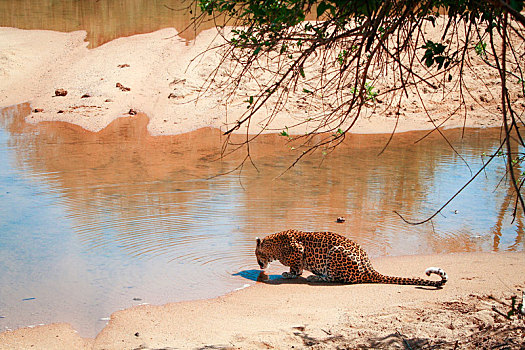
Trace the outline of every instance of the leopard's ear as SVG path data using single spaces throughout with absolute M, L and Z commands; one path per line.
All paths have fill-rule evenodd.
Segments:
M 261 239 L 258 237 L 256 237 L 257 246 L 258 248 L 261 244 Z

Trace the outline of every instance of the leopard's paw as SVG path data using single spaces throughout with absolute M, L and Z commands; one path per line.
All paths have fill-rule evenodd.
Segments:
M 293 273 L 287 272 L 283 272 L 282 275 L 283 278 L 286 279 L 293 279 L 298 277 L 298 275 Z
M 307 281 L 310 282 L 326 282 L 329 280 L 326 277 L 317 275 L 310 275 L 307 277 Z

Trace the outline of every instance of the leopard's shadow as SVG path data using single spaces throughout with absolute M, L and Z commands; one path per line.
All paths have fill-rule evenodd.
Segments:
M 250 269 L 252 270 L 243 270 L 233 274 L 231 275 L 235 276 L 239 276 L 244 278 L 248 280 L 257 282 L 257 281 L 261 282 L 262 281 L 260 277 L 262 271 L 260 270 Z M 268 278 L 269 281 L 274 280 L 280 279 L 283 277 L 280 275 L 275 274 L 277 275 L 269 275 Z
M 243 270 L 231 275 L 235 276 L 239 276 L 251 281 L 263 283 L 273 285 L 296 284 L 307 284 L 313 286 L 345 286 L 350 284 L 331 282 L 310 282 L 304 277 L 300 277 L 293 279 L 285 279 L 279 274 L 266 275 L 260 270 L 253 269 L 249 270 Z M 417 289 L 426 290 L 438 290 L 443 288 L 441 287 L 413 286 Z
M 312 286 L 342 286 L 347 285 L 347 284 L 335 282 L 312 282 L 308 281 L 305 277 L 300 277 L 292 279 L 287 279 L 283 278 L 279 274 L 277 279 L 262 281 L 264 283 L 273 285 L 296 284 L 306 284 Z
M 264 275 L 262 270 L 242 270 L 232 275 L 242 277 L 251 281 L 260 282 L 267 284 L 275 285 L 290 284 L 305 284 L 319 286 L 329 286 L 346 285 L 342 283 L 329 283 L 309 282 L 306 278 L 302 277 L 291 279 L 284 279 L 280 274 Z M 265 276 L 264 278 L 261 276 Z

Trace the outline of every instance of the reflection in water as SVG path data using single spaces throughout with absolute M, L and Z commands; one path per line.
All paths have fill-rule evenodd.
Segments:
M 397 134 L 385 153 L 378 155 L 390 135 L 350 135 L 342 146 L 324 160 L 321 152 L 304 160 L 283 175 L 279 176 L 302 150 L 292 148 L 285 138 L 275 135 L 263 135 L 252 144 L 251 150 L 257 169 L 247 166 L 241 172 L 215 177 L 235 168 L 245 156 L 240 151 L 224 159 L 219 158 L 223 139 L 218 130 L 202 129 L 184 135 L 151 137 L 147 132 L 147 117 L 142 115 L 119 119 L 100 132 L 92 133 L 67 123 L 27 124 L 24 118 L 30 113 L 28 104 L 2 109 L 0 119 L 0 204 L 0 271 L 0 305 L 0 327 L 16 327 L 33 323 L 69 321 L 85 335 L 92 335 L 105 324 L 100 320 L 117 309 L 144 302 L 154 303 L 211 297 L 233 290 L 254 279 L 253 270 L 257 267 L 253 254 L 255 237 L 289 228 L 338 231 L 358 241 L 372 256 L 496 250 L 524 250 L 522 213 L 518 213 L 518 226 L 510 224 L 509 207 L 513 203 L 504 185 L 496 186 L 504 173 L 504 163 L 497 161 L 430 224 L 415 226 L 405 225 L 392 211 L 397 210 L 408 218 L 421 219 L 431 214 L 468 180 L 470 172 L 463 162 L 437 134 L 415 144 L 421 133 Z M 499 130 L 469 130 L 462 141 L 461 131 L 450 130 L 445 133 L 474 171 L 482 165 L 481 153 L 498 149 Z M 283 269 L 274 264 L 269 273 L 275 275 Z M 344 224 L 334 222 L 339 215 L 347 218 Z
M 152 32 L 159 29 L 170 27 L 176 28 L 184 39 L 191 40 L 196 36 L 196 29 L 190 25 L 195 12 L 190 13 L 188 7 L 191 2 L 182 0 L 128 0 L 124 1 L 114 0 L 95 1 L 91 0 L 60 1 L 48 0 L 0 0 L 0 26 L 13 27 L 24 29 L 43 29 L 67 32 L 85 29 L 88 33 L 86 40 L 90 42 L 90 47 L 96 47 L 117 38 L 136 34 Z M 198 26 L 199 31 L 210 28 L 214 25 L 211 21 Z

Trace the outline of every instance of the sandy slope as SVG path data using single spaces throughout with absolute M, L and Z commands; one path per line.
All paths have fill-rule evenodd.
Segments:
M 151 33 L 120 38 L 90 50 L 84 40 L 85 32 L 61 33 L 36 30 L 23 30 L 12 28 L 0 28 L 0 101 L 1 107 L 30 101 L 34 109 L 42 109 L 28 118 L 32 122 L 57 120 L 71 122 L 91 131 L 100 131 L 116 118 L 129 115 L 130 110 L 146 113 L 150 119 L 149 130 L 154 135 L 183 133 L 207 126 L 220 127 L 226 123 L 228 111 L 235 114 L 235 106 L 226 106 L 217 91 L 205 91 L 203 86 L 219 59 L 215 53 L 201 54 L 221 40 L 214 29 L 200 33 L 198 40 L 187 46 L 172 27 Z M 63 89 L 68 92 L 66 96 L 55 96 L 55 89 Z M 237 106 L 238 113 L 245 112 L 245 104 Z
M 141 306 L 113 313 L 109 323 L 95 339 L 82 339 L 66 324 L 49 325 L 0 334 L 0 349 L 44 348 L 49 349 L 105 349 L 212 348 L 269 349 L 298 348 L 349 348 L 362 347 L 407 348 L 417 348 L 425 344 L 453 348 L 458 340 L 460 348 L 480 348 L 480 344 L 497 345 L 506 342 L 516 349 L 525 344 L 525 324 L 523 320 L 507 321 L 492 309 L 507 313 L 510 297 L 525 287 L 525 253 L 463 253 L 459 254 L 379 258 L 372 262 L 378 270 L 389 275 L 420 276 L 428 265 L 442 266 L 451 278 L 443 289 L 426 288 L 410 286 L 364 284 L 358 285 L 309 285 L 303 278 L 292 282 L 278 279 L 213 299 L 169 304 L 162 306 Z
M 206 30 L 187 46 L 174 29 L 169 28 L 146 34 L 120 38 L 90 50 L 83 40 L 86 32 L 59 33 L 47 31 L 0 28 L 0 107 L 30 101 L 33 107 L 44 111 L 30 115 L 30 121 L 59 120 L 71 122 L 93 131 L 100 130 L 116 118 L 128 115 L 130 110 L 145 112 L 150 118 L 149 131 L 154 135 L 184 133 L 207 125 L 225 130 L 236 122 L 246 110 L 248 97 L 256 94 L 260 87 L 253 78 L 242 82 L 236 94 L 227 101 L 228 88 L 221 90 L 221 85 L 230 74 L 228 64 L 214 74 L 214 70 L 220 58 L 216 50 L 206 51 L 222 42 L 215 29 Z M 452 116 L 460 101 L 455 81 L 438 83 L 444 87 L 436 90 L 424 86 L 420 91 L 420 96 L 414 92 L 407 96 L 399 113 L 399 124 L 396 130 L 401 131 L 433 128 L 431 117 L 436 124 L 446 121 L 443 127 L 474 126 L 499 126 L 498 97 L 499 75 L 478 62 L 473 62 L 464 79 L 464 107 Z M 267 131 L 279 131 L 294 124 L 308 120 L 323 109 L 315 98 L 308 100 L 301 91 L 291 94 L 283 111 L 277 114 Z M 392 132 L 397 119 L 386 102 L 380 100 L 367 108 L 352 130 L 356 132 L 369 133 Z M 525 108 L 525 99 L 513 79 L 509 84 L 516 110 Z M 268 114 L 265 108 L 251 122 L 251 133 L 259 132 Z M 314 122 L 305 124 L 289 131 L 297 135 L 313 129 Z M 320 68 L 313 63 L 307 69 L 308 76 L 315 76 Z M 67 97 L 55 97 L 55 88 L 68 90 Z M 378 90 L 391 83 L 388 78 L 375 84 Z M 259 69 L 258 82 L 269 80 Z M 424 101 L 429 115 L 420 106 L 420 98 Z M 463 112 L 468 108 L 468 118 Z

